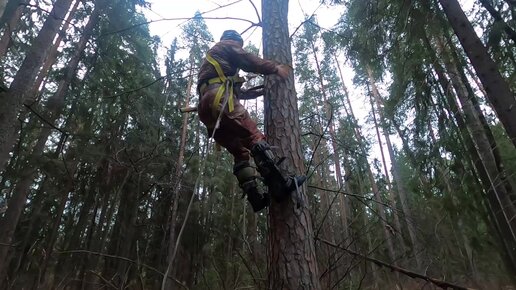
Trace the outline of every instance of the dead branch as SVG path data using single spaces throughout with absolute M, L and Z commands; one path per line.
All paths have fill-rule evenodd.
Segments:
M 137 27 L 150 24 L 165 21 L 179 21 L 184 20 L 188 21 L 194 19 L 194 17 L 179 17 L 175 18 L 164 18 L 153 20 L 147 21 L 132 25 L 131 26 L 110 32 L 106 32 L 98 37 L 102 37 L 120 33 L 125 32 L 132 29 L 137 28 Z M 203 17 L 203 19 L 208 20 L 233 20 L 247 22 L 255 26 L 259 26 L 259 24 L 247 19 L 235 17 Z
M 164 276 L 164 273 L 153 267 L 142 263 L 139 263 L 128 258 L 120 256 L 106 254 L 98 252 L 96 252 L 85 250 L 70 250 L 66 251 L 57 251 L 54 253 L 63 254 L 70 254 L 75 253 L 90 254 L 99 256 L 104 257 L 118 259 L 132 263 L 145 268 L 161 275 Z M 190 289 L 185 285 L 179 281 L 175 278 L 171 276 L 167 276 L 185 289 Z
M 100 274 L 94 271 L 90 270 L 91 271 L 87 271 L 93 274 L 103 281 L 104 283 L 114 289 L 118 289 L 113 283 L 109 281 Z
M 249 0 L 250 4 L 252 5 L 254 10 L 255 10 L 256 15 L 259 21 L 259 23 L 261 23 L 261 19 L 260 14 L 258 11 L 257 7 L 256 6 L 252 0 Z
M 49 121 L 34 109 L 33 109 L 31 105 L 24 104 L 24 106 L 37 116 L 39 119 L 48 125 L 52 128 L 56 130 L 65 135 L 68 135 L 68 133 L 64 131 L 63 130 L 63 129 L 57 127 Z
M 399 211 L 399 210 L 386 203 L 377 201 L 372 198 L 350 193 L 345 192 L 341 190 L 336 190 L 320 187 L 312 185 L 308 185 L 307 187 L 323 191 L 337 193 L 341 193 L 341 194 L 357 198 L 357 199 L 361 199 L 381 204 L 395 211 Z
M 203 15 L 220 9 L 233 5 L 242 1 L 243 0 L 236 0 L 236 1 L 228 3 L 229 4 L 220 5 L 216 3 L 213 4 L 217 5 L 217 7 L 213 9 L 207 11 L 201 12 L 201 15 Z
M 17 246 L 15 245 L 17 244 L 10 244 L 4 243 L 0 243 L 0 246 L 13 247 Z
M 474 290 L 473 288 L 469 288 L 457 285 L 430 277 L 390 264 L 377 259 L 373 258 L 367 256 L 345 248 L 320 238 L 315 239 L 329 246 L 345 251 L 350 254 L 364 259 L 373 263 L 380 267 L 384 267 L 388 268 L 392 271 L 400 273 L 410 277 L 414 279 L 421 279 L 431 283 L 443 289 L 447 289 L 449 288 L 459 290 Z

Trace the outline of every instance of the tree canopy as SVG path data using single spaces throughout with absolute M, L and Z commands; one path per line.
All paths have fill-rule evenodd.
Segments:
M 162 25 L 180 25 L 166 44 L 149 26 L 152 22 L 146 15 L 153 5 L 145 0 L 62 0 L 44 1 L 0 0 L 0 271 L 0 289 L 85 289 L 355 289 L 513 289 L 516 275 L 516 17 L 513 0 L 479 0 L 466 7 L 456 0 L 374 1 L 320 1 L 320 6 L 341 13 L 332 28 L 321 25 L 322 13 L 305 14 L 301 23 L 289 22 L 289 0 L 251 0 L 247 3 L 256 14 L 248 17 L 231 8 L 235 1 L 222 1 L 214 10 L 227 12 L 227 17 L 210 17 L 205 7 L 180 19 L 162 19 Z M 232 156 L 212 143 L 196 113 L 182 113 L 179 109 L 198 105 L 197 74 L 206 53 L 218 38 L 206 20 L 240 19 L 244 25 L 236 28 L 245 39 L 260 27 L 263 43 L 245 43 L 246 50 L 294 68 L 287 80 L 253 75 L 245 87 L 264 84 L 264 99 L 241 100 L 279 156 L 286 158 L 281 168 L 290 174 L 306 174 L 308 180 L 292 199 L 255 214 L 245 200 L 232 171 Z

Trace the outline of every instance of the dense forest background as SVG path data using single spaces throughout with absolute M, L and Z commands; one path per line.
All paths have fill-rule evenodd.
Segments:
M 210 142 L 195 113 L 180 113 L 179 108 L 197 104 L 196 74 L 207 50 L 220 36 L 212 35 L 201 10 L 184 23 L 171 44 L 151 35 L 143 12 L 150 6 L 143 0 L 1 0 L 0 13 L 0 289 L 271 289 L 271 250 L 277 241 L 269 238 L 271 219 L 268 211 L 253 214 L 232 174 L 232 158 L 225 150 L 219 151 Z M 465 13 L 455 0 L 424 0 L 404 1 L 338 0 L 321 3 L 343 12 L 337 26 L 321 28 L 316 15 L 308 15 L 289 36 L 296 85 L 302 154 L 308 182 L 305 191 L 313 233 L 309 237 L 317 258 L 317 267 L 309 269 L 319 282 L 299 289 L 432 289 L 442 287 L 489 289 L 515 289 L 516 256 L 516 3 L 512 0 L 479 0 Z M 264 129 L 264 110 L 272 110 L 260 101 L 245 101 L 246 107 Z M 289 0 L 261 0 L 263 9 Z M 354 74 L 352 89 L 345 86 L 348 71 Z M 251 51 L 262 54 L 257 43 L 245 47 Z M 231 2 L 222 0 L 219 9 L 231 9 Z M 169 48 L 165 56 L 158 54 L 163 47 Z M 250 83 L 261 84 L 260 75 Z M 275 32 L 264 28 L 264 36 Z

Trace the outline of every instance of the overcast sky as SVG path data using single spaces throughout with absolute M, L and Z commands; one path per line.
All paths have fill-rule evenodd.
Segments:
M 215 40 L 219 39 L 224 30 L 233 29 L 241 32 L 248 28 L 251 23 L 236 20 L 206 19 L 206 17 L 232 17 L 248 19 L 254 22 L 259 22 L 251 1 L 256 5 L 257 10 L 261 15 L 261 0 L 148 0 L 151 4 L 150 9 L 143 9 L 147 19 L 157 22 L 149 24 L 151 34 L 159 36 L 162 41 L 161 57 L 164 56 L 174 37 L 181 36 L 181 26 L 187 20 L 169 20 L 161 21 L 161 19 L 184 18 L 192 17 L 197 10 L 203 13 L 207 25 Z M 320 4 L 318 0 L 289 0 L 289 30 L 291 34 L 304 20 L 304 15 L 316 15 L 320 26 L 324 28 L 332 28 L 337 22 L 343 11 L 343 6 L 330 7 Z M 372 124 L 366 124 L 365 120 L 370 109 L 369 104 L 361 88 L 357 88 L 351 83 L 354 76 L 353 70 L 345 65 L 344 70 L 344 82 L 349 90 L 353 106 L 360 124 L 366 127 L 365 133 L 373 137 Z M 242 35 L 246 43 L 251 42 L 261 49 L 261 28 L 254 28 Z M 470 10 L 475 0 L 459 0 L 466 12 Z M 375 143 L 373 150 L 372 158 L 379 158 L 379 149 Z M 385 84 L 380 84 L 380 88 L 385 88 L 381 91 L 386 95 Z M 393 136 L 393 142 L 397 145 L 398 139 Z M 224 8 L 216 9 L 216 8 L 236 2 Z
M 149 20 L 154 20 L 192 17 L 196 11 L 207 12 L 202 15 L 205 17 L 234 17 L 248 19 L 254 22 L 258 22 L 255 10 L 251 4 L 251 1 L 255 4 L 259 13 L 261 14 L 261 0 L 148 0 L 151 5 L 151 9 L 144 9 L 145 14 Z M 289 0 L 289 25 L 291 33 L 304 19 L 304 15 L 310 15 L 314 13 L 317 17 L 320 25 L 325 28 L 330 28 L 337 23 L 340 15 L 343 11 L 343 6 L 336 6 L 330 7 L 325 5 L 321 5 L 318 0 Z M 167 20 L 150 24 L 150 29 L 152 34 L 160 36 L 164 46 L 168 47 L 174 37 L 180 35 L 180 26 L 185 23 L 185 20 Z M 233 20 L 220 19 L 216 20 L 212 19 L 205 19 L 206 22 L 215 39 L 218 40 L 223 31 L 229 29 L 234 29 L 240 32 L 244 31 L 249 25 L 248 22 Z M 243 35 L 245 41 L 250 41 L 259 47 L 261 44 L 261 28 L 254 28 Z M 470 9 L 475 0 L 459 0 L 467 12 Z M 223 8 L 215 9 L 231 3 L 236 3 Z
M 150 0 L 151 8 L 145 10 L 146 16 L 151 20 L 192 17 L 196 11 L 204 12 L 214 10 L 214 11 L 203 14 L 204 17 L 234 17 L 248 19 L 254 22 L 259 22 L 255 11 L 249 0 L 166 0 Z M 336 23 L 342 9 L 329 9 L 326 5 L 321 5 L 315 0 L 291 0 L 289 8 L 289 24 L 291 33 L 304 20 L 304 14 L 311 15 L 315 11 L 321 26 L 329 28 Z M 186 21 L 181 20 L 177 21 L 159 21 L 150 25 L 151 33 L 160 36 L 163 42 L 163 45 L 168 47 L 174 37 L 180 34 L 180 26 Z M 233 20 L 218 20 L 205 19 L 206 22 L 215 39 L 218 40 L 223 31 L 229 29 L 234 29 L 240 32 L 244 31 L 249 26 L 248 22 Z M 253 28 L 243 35 L 244 40 L 252 42 L 257 46 L 261 45 L 261 28 Z M 257 0 L 252 0 L 261 15 L 261 1 Z M 218 6 L 223 6 L 234 2 L 238 3 L 217 10 Z

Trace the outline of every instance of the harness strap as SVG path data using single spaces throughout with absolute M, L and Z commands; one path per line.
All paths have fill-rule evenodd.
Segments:
M 226 76 L 225 76 L 223 71 L 219 63 L 209 54 L 207 54 L 206 57 L 207 61 L 214 66 L 217 73 L 220 79 L 224 82 L 226 81 Z
M 222 97 L 226 91 L 229 91 L 228 102 L 228 111 L 231 112 L 234 110 L 234 82 L 243 82 L 238 77 L 238 72 L 232 77 L 226 77 L 219 63 L 209 54 L 207 54 L 206 59 L 209 63 L 213 65 L 219 77 L 208 80 L 208 84 L 213 83 L 222 83 L 217 92 L 214 99 L 212 106 L 212 111 L 214 116 L 218 115 L 217 114 L 218 107 L 221 101 Z M 225 110 L 222 107 L 221 110 Z

